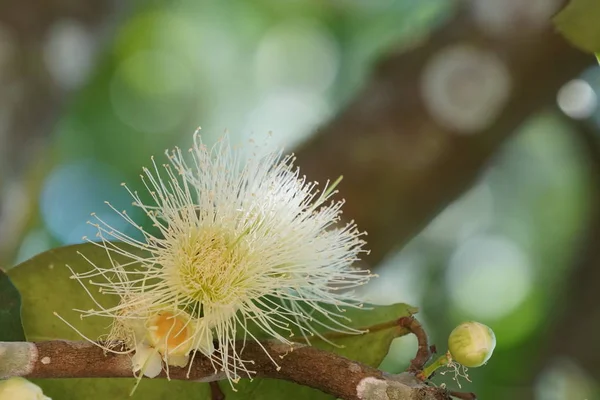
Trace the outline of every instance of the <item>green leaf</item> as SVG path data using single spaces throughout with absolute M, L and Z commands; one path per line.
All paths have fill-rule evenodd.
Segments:
M 27 340 L 46 340 L 53 339 L 82 340 L 78 334 L 54 315 L 55 311 L 92 340 L 107 332 L 110 321 L 102 318 L 87 318 L 82 321 L 72 308 L 89 309 L 95 305 L 77 281 L 69 278 L 71 273 L 65 265 L 69 265 L 75 272 L 83 272 L 92 268 L 79 252 L 99 266 L 108 267 L 108 259 L 105 250 L 93 244 L 83 244 L 54 249 L 39 255 L 11 269 L 8 274 L 22 295 L 22 318 Z M 65 400 L 126 398 L 135 383 L 134 379 L 97 379 L 69 379 L 35 380 L 49 397 Z M 335 339 L 336 343 L 346 347 L 338 348 L 323 342 L 315 341 L 314 345 L 376 367 L 386 355 L 391 341 L 402 333 L 397 327 L 358 336 L 351 336 Z M 226 381 L 220 385 L 227 394 L 227 400 L 248 399 L 268 399 L 279 398 L 282 393 L 289 393 L 289 399 L 321 399 L 332 398 L 316 390 L 283 381 L 263 379 L 256 379 L 251 382 L 243 379 L 236 387 L 239 392 L 233 392 Z M 131 399 L 210 399 L 208 384 L 180 381 L 169 381 L 161 379 L 144 379 Z M 348 310 L 347 315 L 353 320 L 352 327 L 364 327 L 393 320 L 414 313 L 415 309 L 403 304 L 387 306 L 376 306 L 371 310 Z M 116 303 L 116 299 L 106 299 L 102 296 L 96 296 L 103 306 L 110 306 Z M 116 262 L 125 262 L 123 258 L 113 255 Z
M 0 269 L 0 341 L 25 341 L 25 335 L 21 321 L 21 297 L 18 291 L 4 271 Z
M 600 52 L 600 1 L 596 0 L 572 0 L 554 19 L 554 23 L 558 31 L 562 34 L 575 46 L 587 52 L 594 53 Z

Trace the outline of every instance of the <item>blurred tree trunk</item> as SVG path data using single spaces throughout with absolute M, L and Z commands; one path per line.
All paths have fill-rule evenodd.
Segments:
M 593 62 L 592 58 L 574 49 L 552 29 L 549 19 L 529 30 L 517 14 L 507 21 L 518 26 L 507 26 L 503 34 L 484 32 L 485 22 L 477 21 L 471 8 L 464 7 L 444 26 L 418 47 L 405 53 L 391 55 L 377 66 L 371 79 L 351 104 L 298 151 L 299 162 L 306 176 L 321 182 L 344 174 L 340 189 L 347 201 L 345 212 L 355 218 L 360 228 L 367 231 L 371 254 L 366 261 L 374 266 L 392 250 L 405 244 L 445 207 L 473 184 L 497 149 L 531 114 L 554 102 L 559 88 L 567 81 Z
M 0 106 L 0 163 L 3 175 L 10 175 L 28 161 L 29 147 L 38 144 L 36 140 L 49 134 L 68 95 L 78 89 L 88 76 L 98 49 L 110 27 L 115 10 L 111 1 L 84 2 L 68 0 L 41 1 L 24 0 L 4 2 L 0 5 Z
M 596 127 L 592 128 L 588 122 L 581 122 L 576 126 L 582 146 L 585 150 L 587 157 L 591 179 L 594 185 L 591 189 L 592 201 L 586 237 L 576 255 L 573 266 L 564 286 L 564 292 L 557 295 L 547 341 L 538 363 L 539 370 L 563 358 L 568 358 L 595 378 L 600 379 L 600 366 L 597 360 L 600 350 L 600 307 L 598 307 L 600 278 L 600 141 Z
M 24 204 L 34 204 L 37 200 L 29 198 L 21 177 L 26 166 L 38 162 L 39 150 L 44 146 L 56 123 L 63 107 L 73 93 L 86 81 L 104 41 L 110 39 L 117 6 L 112 1 L 40 0 L 20 0 L 0 2 L 0 263 L 11 258 L 21 239 L 27 216 L 24 211 L 29 208 Z

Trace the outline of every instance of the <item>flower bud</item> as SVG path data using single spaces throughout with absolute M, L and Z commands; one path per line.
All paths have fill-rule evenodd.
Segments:
M 50 400 L 52 399 L 44 395 L 40 387 L 25 379 L 20 377 L 14 377 L 4 381 L 0 381 L 0 400 Z
M 448 340 L 448 347 L 453 359 L 464 366 L 470 368 L 479 367 L 488 361 L 491 356 L 496 345 L 496 340 L 495 335 L 492 329 L 485 325 L 477 322 L 465 322 L 455 328 L 451 333 Z

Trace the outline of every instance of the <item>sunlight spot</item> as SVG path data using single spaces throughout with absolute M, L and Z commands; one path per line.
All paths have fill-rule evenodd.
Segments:
M 529 293 L 533 284 L 532 267 L 525 253 L 516 243 L 505 237 L 498 235 L 480 235 L 469 239 L 461 244 L 451 257 L 446 276 L 446 282 L 450 296 L 457 306 L 466 313 L 478 319 L 487 320 L 500 318 L 508 314 L 521 304 Z

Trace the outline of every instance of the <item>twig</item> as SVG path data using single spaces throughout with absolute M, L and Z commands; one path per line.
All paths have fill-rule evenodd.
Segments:
M 435 345 L 429 346 L 427 335 L 422 326 L 413 316 L 401 317 L 401 318 L 367 327 L 358 329 L 363 330 L 363 334 L 367 334 L 387 329 L 398 328 L 397 337 L 403 336 L 409 333 L 413 333 L 417 337 L 418 343 L 418 348 L 416 356 L 411 362 L 408 371 L 418 375 L 423 369 L 425 365 L 436 351 Z M 345 333 L 332 332 L 328 332 L 323 335 L 325 338 L 332 339 L 349 336 Z
M 460 392 L 449 391 L 450 396 L 463 400 L 477 400 L 477 396 L 474 393 Z
M 428 343 L 427 335 L 422 326 L 413 316 L 409 317 L 403 317 L 398 320 L 399 325 L 407 329 L 417 337 L 418 343 L 418 348 L 416 356 L 411 362 L 408 371 L 416 375 L 423 371 L 424 366 L 428 362 L 432 355 L 431 349 Z
M 211 400 L 225 400 L 225 395 L 221 389 L 218 381 L 213 381 L 209 382 L 211 394 Z
M 256 372 L 256 377 L 283 379 L 314 388 L 342 399 L 351 400 L 380 400 L 383 393 L 396 400 L 408 400 L 418 398 L 422 400 L 450 400 L 447 390 L 428 386 L 417 379 L 411 374 L 388 375 L 374 368 L 310 346 L 297 344 L 291 352 L 289 346 L 273 341 L 265 341 L 260 344 L 256 343 L 246 343 L 243 352 L 245 357 L 254 361 L 253 368 Z M 133 377 L 130 355 L 105 353 L 101 348 L 91 343 L 54 340 L 43 342 L 32 343 L 26 342 L 0 342 L 0 379 L 15 376 L 22 376 L 28 378 L 90 378 L 99 377 L 108 378 Z M 170 367 L 169 374 L 171 379 L 187 380 L 209 382 L 224 379 L 224 373 L 216 373 L 209 359 L 201 355 L 196 355 L 188 379 L 187 374 L 188 366 L 182 368 Z M 280 368 L 273 364 L 270 357 L 277 360 Z M 167 378 L 164 370 L 158 377 Z M 243 342 L 238 347 L 238 351 L 242 351 Z M 264 353 L 263 346 L 269 354 Z
M 360 335 L 364 335 L 388 329 L 397 329 L 396 337 L 400 337 L 412 333 L 411 330 L 406 327 L 401 323 L 402 318 L 389 321 L 373 325 L 366 327 L 360 327 L 356 329 L 364 331 Z M 355 337 L 359 335 L 340 332 L 326 332 L 321 335 L 327 339 L 336 339 L 348 337 Z M 319 338 L 315 338 L 315 341 L 319 340 Z

